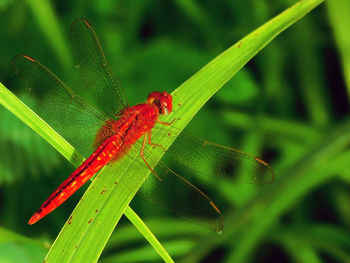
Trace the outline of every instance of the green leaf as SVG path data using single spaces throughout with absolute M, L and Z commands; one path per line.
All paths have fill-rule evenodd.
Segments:
M 43 241 L 36 240 L 27 238 L 9 230 L 0 227 L 0 262 L 14 263 L 16 262 L 31 263 L 40 262 L 47 252 L 48 247 L 46 243 Z
M 327 5 L 329 13 L 330 20 L 332 24 L 336 41 L 338 46 L 340 55 L 341 55 L 342 67 L 344 74 L 345 83 L 347 87 L 348 96 L 350 96 L 350 40 L 349 36 L 350 20 L 350 1 L 346 0 L 327 0 Z
M 304 243 L 297 240 L 291 239 L 289 240 L 285 240 L 284 244 L 283 244 L 285 248 L 289 253 L 292 260 L 293 258 L 294 262 L 304 263 L 321 263 L 322 261 L 320 257 L 315 250 L 307 244 Z
M 160 218 L 151 218 L 150 220 L 146 220 L 145 222 L 157 237 L 163 240 L 167 240 L 182 239 L 186 238 L 190 236 L 194 239 L 200 239 L 204 235 L 208 233 L 208 230 L 199 225 L 193 224 L 192 222 L 185 220 L 177 220 L 179 219 L 174 217 L 170 218 L 166 218 L 162 217 Z M 119 227 L 118 231 L 114 232 L 109 241 L 107 245 L 108 249 L 104 251 L 113 250 L 120 247 L 125 247 L 125 245 L 130 244 L 140 243 L 142 238 L 136 231 L 133 225 L 124 225 Z
M 250 227 L 245 229 L 244 226 L 239 230 L 245 230 L 244 234 L 230 256 L 227 262 L 246 262 L 248 257 L 252 254 L 252 251 L 258 243 L 263 237 L 268 228 L 271 227 L 275 220 L 292 207 L 308 193 L 337 175 L 349 170 L 350 151 L 343 151 L 350 144 L 350 122 L 348 121 L 341 127 L 334 127 L 335 132 L 331 134 L 325 134 L 324 140 L 319 140 L 322 142 L 307 152 L 306 156 L 302 156 L 301 161 L 297 162 L 294 167 L 289 167 L 288 171 L 282 172 L 280 178 L 270 187 L 268 196 L 258 196 L 251 202 L 252 206 L 242 211 L 238 212 L 235 216 L 239 218 L 244 218 L 244 222 Z M 232 236 L 237 230 L 237 226 L 231 225 L 229 231 Z M 238 226 L 243 223 L 239 219 L 235 221 Z M 249 224 L 245 222 L 251 220 Z
M 330 225 L 311 224 L 313 225 L 293 225 L 285 227 L 280 227 L 275 229 L 269 234 L 268 238 L 278 244 L 283 243 L 290 248 L 291 252 L 295 254 L 294 258 L 303 258 L 308 260 L 300 261 L 301 262 L 313 262 L 310 258 L 312 255 L 312 250 L 322 251 L 327 253 L 341 262 L 348 262 L 350 259 L 350 238 L 349 233 L 338 227 Z
M 0 148 L 7 154 L 2 157 L 0 165 L 0 185 L 4 183 L 13 183 L 22 179 L 29 174 L 33 175 L 37 175 L 39 172 L 43 174 L 47 173 L 53 167 L 58 163 L 58 153 L 51 147 L 37 134 L 32 132 L 30 128 L 23 123 L 10 112 L 5 109 L 0 109 L 0 132 L 1 136 L 0 143 Z M 33 105 L 34 103 L 33 99 L 27 96 L 22 95 L 21 99 L 27 103 L 27 105 Z
M 27 0 L 26 2 L 31 9 L 35 18 L 37 19 L 38 24 L 44 35 L 48 40 L 56 54 L 60 54 L 58 57 L 61 63 L 65 68 L 69 68 L 72 64 L 72 60 L 67 41 L 63 34 L 57 18 L 55 12 L 52 7 L 50 1 L 41 0 L 33 1 Z
M 98 262 L 106 263 L 123 262 L 157 262 L 158 258 L 154 251 L 149 247 L 143 247 L 134 247 L 129 250 L 124 251 L 120 253 L 109 256 L 107 256 Z M 167 249 L 170 253 L 176 256 L 182 256 L 187 254 L 191 252 L 194 246 L 194 241 L 190 240 L 174 240 L 172 241 L 164 242 Z
M 133 224 L 141 229 L 142 222 L 134 220 L 127 206 L 149 173 L 146 167 L 138 169 L 136 175 L 131 158 L 139 158 L 139 153 L 134 153 L 129 160 L 123 159 L 111 167 L 106 167 L 96 177 L 73 212 L 71 217 L 67 222 L 53 245 L 47 257 L 45 262 L 96 262 L 116 225 L 124 212 L 131 219 Z M 175 118 L 182 118 L 176 122 L 177 128 L 183 129 L 210 97 L 238 72 L 246 63 L 275 37 L 322 2 L 322 0 L 305 0 L 299 2 L 248 35 L 218 56 L 173 92 L 174 104 L 174 113 L 167 118 L 163 118 L 162 121 L 169 121 Z M 52 145 L 77 165 L 84 159 L 58 135 L 51 130 L 46 124 L 35 118 L 24 106 L 19 104 L 14 106 L 16 98 L 5 97 L 6 89 L 1 85 L 1 102 L 28 123 Z M 164 139 L 158 142 L 168 148 L 172 141 Z M 168 261 L 166 255 L 162 254 L 163 259 Z M 163 156 L 154 156 L 159 159 Z M 111 173 L 116 170 L 119 173 Z
M 233 104 L 243 105 L 248 103 L 259 95 L 259 91 L 258 86 L 255 82 L 253 78 L 248 70 L 242 70 L 237 74 L 227 83 L 225 89 L 221 89 L 217 94 L 217 99 L 224 103 Z M 233 87 L 236 91 L 234 94 L 232 91 Z

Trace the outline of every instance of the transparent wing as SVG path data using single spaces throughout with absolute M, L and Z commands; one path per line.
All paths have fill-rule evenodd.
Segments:
M 220 211 L 214 203 L 205 193 L 165 165 L 163 162 L 156 163 L 151 150 L 146 150 L 145 155 L 146 162 L 153 168 L 154 173 L 150 173 L 140 189 L 138 194 L 145 199 L 156 205 L 166 209 L 188 220 L 218 232 L 222 231 L 223 227 L 223 219 Z M 134 148 L 137 151 L 141 152 L 142 142 L 137 142 Z M 147 165 L 140 159 L 141 165 Z
M 113 116 L 122 109 L 128 106 L 127 101 L 119 86 L 117 79 L 113 71 L 108 63 L 96 34 L 94 30 L 87 20 L 82 18 L 74 21 L 71 26 L 71 36 L 74 52 L 76 56 L 77 64 L 76 68 L 78 69 L 84 84 L 84 86 L 78 87 L 76 90 L 78 94 L 89 94 L 88 100 L 93 102 L 97 107 L 108 115 Z M 87 88 L 88 92 L 84 92 Z
M 156 138 L 169 137 L 176 137 L 176 139 L 166 152 L 167 155 L 179 165 L 183 166 L 190 170 L 194 175 L 201 175 L 208 176 L 235 182 L 258 184 L 271 184 L 274 180 L 274 173 L 272 169 L 267 163 L 260 159 L 236 149 L 220 145 L 179 132 L 179 130 L 173 127 L 164 128 L 162 127 L 154 127 L 152 131 L 152 138 L 153 143 L 157 144 Z M 162 148 L 156 147 L 153 151 L 162 151 Z
M 32 58 L 26 55 L 18 55 L 13 60 L 13 65 L 16 72 L 27 81 L 30 91 L 36 94 L 37 99 L 39 97 L 38 113 L 41 118 L 57 131 L 80 152 L 87 156 L 94 150 L 94 140 L 97 132 L 104 122 L 108 117 L 103 112 L 99 112 L 86 103 L 53 73 L 39 62 Z
M 154 169 L 156 176 L 151 173 L 146 180 L 139 192 L 142 197 L 187 219 L 214 230 L 218 232 L 222 230 L 223 226 L 223 221 L 220 211 L 211 199 L 202 191 L 178 174 L 175 170 L 187 171 L 186 178 L 201 175 L 227 180 L 233 182 L 239 182 L 257 184 L 271 184 L 274 180 L 274 174 L 272 168 L 263 161 L 258 158 L 235 149 L 215 144 L 204 140 L 180 133 L 176 128 L 161 128 L 155 127 L 152 131 L 152 143 L 157 144 L 157 138 L 164 136 L 171 137 L 176 136 L 177 138 L 165 154 L 175 163 L 174 170 L 169 168 L 162 162 L 155 163 L 153 155 L 159 151 L 164 151 L 162 147 L 146 145 L 144 152 L 145 159 Z M 135 148 L 141 151 L 142 145 L 140 141 L 136 143 Z

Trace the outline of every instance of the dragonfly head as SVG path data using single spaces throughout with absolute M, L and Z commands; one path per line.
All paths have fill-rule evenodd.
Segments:
M 172 110 L 172 96 L 166 92 L 164 91 L 162 92 L 154 92 L 150 93 L 147 99 L 147 103 L 150 104 L 156 105 L 159 111 L 159 114 L 164 115 L 168 115 Z

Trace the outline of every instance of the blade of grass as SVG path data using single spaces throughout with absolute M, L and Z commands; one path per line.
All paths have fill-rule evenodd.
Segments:
M 198 5 L 196 1 L 190 0 L 176 0 L 175 3 L 182 9 L 184 13 L 190 17 L 193 21 L 206 28 L 206 27 L 208 24 L 208 19 L 206 15 L 199 5 Z
M 134 195 L 149 173 L 147 169 L 140 169 L 135 176 L 129 162 L 122 160 L 113 166 L 119 173 L 115 175 L 103 176 L 109 168 L 105 169 L 99 174 L 86 192 L 56 240 L 47 257 L 47 262 L 87 262 L 96 262 L 119 219 Z M 175 123 L 179 129 L 183 129 L 186 125 L 213 94 L 221 87 L 257 53 L 275 37 L 310 11 L 324 0 L 305 0 L 299 2 L 262 26 L 222 53 L 177 89 L 173 92 L 174 102 L 174 114 L 163 121 L 170 120 L 175 117 L 182 117 Z M 158 142 L 167 148 L 173 142 L 165 138 Z M 162 156 L 154 156 L 160 160 Z M 139 158 L 136 154 L 133 158 Z
M 37 240 L 28 238 L 17 233 L 9 230 L 2 227 L 0 227 L 0 243 L 4 243 L 14 241 L 24 244 L 26 243 L 40 247 L 44 250 L 45 249 L 47 249 L 47 246 L 46 246 L 44 241 Z
M 66 39 L 63 34 L 59 23 L 50 1 L 45 0 L 29 1 L 25 1 L 32 11 L 34 16 L 37 20 L 38 24 L 46 38 L 47 38 L 52 47 L 53 51 L 57 54 L 60 61 L 64 68 L 69 68 L 72 64 L 72 60 L 70 51 Z
M 259 125 L 259 129 L 266 133 L 270 134 L 272 136 L 281 135 L 285 138 L 290 138 L 306 145 L 310 145 L 316 141 L 318 141 L 321 136 L 321 132 L 314 127 L 302 122 L 298 122 L 293 120 L 286 120 L 279 118 L 269 116 L 266 114 L 262 114 L 261 119 L 261 125 Z M 255 124 L 252 116 L 242 111 L 231 110 L 229 111 L 221 111 L 220 118 L 233 127 L 238 127 L 247 131 L 252 130 Z
M 350 255 L 349 251 L 350 247 L 350 237 L 348 232 L 336 226 L 332 225 L 313 224 L 311 225 L 297 225 L 285 227 L 276 228 L 268 234 L 268 239 L 272 241 L 277 244 L 286 243 L 290 240 L 293 240 L 295 246 L 303 249 L 297 245 L 302 244 L 307 247 L 311 247 L 316 250 L 320 250 L 325 252 L 337 259 L 341 262 L 350 262 Z
M 306 263 L 322 263 L 320 256 L 318 255 L 316 250 L 307 244 L 298 240 L 294 240 L 293 238 L 286 240 L 282 240 L 285 241 L 278 244 L 282 244 L 285 248 L 285 249 L 289 254 L 291 259 L 293 259 L 293 262 Z
M 19 99 L 13 94 L 0 82 L 0 103 L 8 110 L 42 137 L 58 151 L 66 158 L 71 161 L 75 165 L 79 165 L 84 159 L 81 155 L 75 154 L 74 148 L 70 145 L 56 132 L 37 115 Z
M 127 262 L 157 262 L 156 253 L 149 247 L 143 247 L 132 247 L 131 249 L 125 250 L 118 254 L 113 254 L 110 256 L 103 257 L 99 262 L 104 263 Z M 164 242 L 166 247 L 168 251 L 175 255 L 180 257 L 187 254 L 191 252 L 195 244 L 194 240 L 183 239 L 181 240 L 173 240 Z
M 158 237 L 164 240 L 171 240 L 191 236 L 191 238 L 196 239 L 200 238 L 207 233 L 209 233 L 207 229 L 186 220 L 179 220 L 175 217 L 169 218 L 160 217 L 158 218 L 152 218 L 145 221 L 148 227 L 154 231 Z M 113 233 L 108 243 L 108 250 L 114 249 L 117 247 L 124 246 L 128 243 L 132 244 L 141 242 L 141 236 L 137 233 L 132 225 L 126 225 L 119 228 L 117 233 Z
M 228 262 L 246 262 L 248 257 L 252 255 L 252 251 L 263 237 L 264 233 L 275 221 L 279 217 L 309 192 L 336 176 L 344 170 L 349 170 L 348 162 L 350 155 L 350 151 L 342 152 L 343 148 L 350 144 L 350 139 L 349 133 L 350 129 L 350 123 L 348 122 L 342 129 L 338 129 L 336 136 L 331 136 L 327 135 L 322 144 L 317 146 L 315 150 L 308 152 L 306 157 L 302 158 L 301 162 L 299 161 L 296 166 L 289 169 L 282 178 L 269 189 L 269 196 L 259 197 L 251 204 L 255 204 L 245 211 L 241 211 L 242 214 L 238 213 L 236 216 L 244 218 L 246 223 L 248 219 L 253 220 L 245 230 L 244 234 L 228 259 Z M 231 226 L 230 230 L 232 236 L 237 230 L 237 226 Z M 270 216 L 262 216 L 266 214 Z
M 139 222 L 138 224 L 134 224 L 138 231 L 143 234 L 143 235 L 147 240 L 153 247 L 159 255 L 164 255 L 163 258 L 166 262 L 173 262 L 173 261 L 162 246 L 149 229 L 138 216 L 130 207 L 127 207 L 124 213 L 128 218 L 131 222 Z
M 299 77 L 297 83 L 300 84 L 301 92 L 301 96 L 300 100 L 303 100 L 309 118 L 312 123 L 319 127 L 326 127 L 330 119 L 329 113 L 330 111 L 329 106 L 329 96 L 327 96 L 325 84 L 326 80 L 322 71 L 322 61 L 319 57 L 317 52 L 320 48 L 319 43 L 311 36 L 315 29 L 308 18 L 304 20 L 302 25 L 297 25 L 293 32 L 294 34 L 292 38 L 298 43 L 297 46 L 303 46 L 303 48 L 298 50 L 295 55 L 295 67 Z
M 0 262 L 40 262 L 47 252 L 48 248 L 47 241 L 43 240 L 35 239 L 28 238 L 17 233 L 4 228 L 0 227 Z
M 349 36 L 350 20 L 350 1 L 346 0 L 328 0 L 327 4 L 329 15 L 330 20 L 332 24 L 336 41 L 339 48 L 339 52 L 341 56 L 341 60 L 343 65 L 342 70 L 343 68 L 345 82 L 348 91 L 348 95 L 350 98 L 350 40 Z

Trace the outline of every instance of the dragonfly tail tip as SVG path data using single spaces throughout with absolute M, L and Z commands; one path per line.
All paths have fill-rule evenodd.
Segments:
M 28 222 L 29 225 L 33 225 L 35 223 L 39 220 L 40 220 L 41 217 L 40 216 L 38 213 L 35 213 L 30 219 Z

